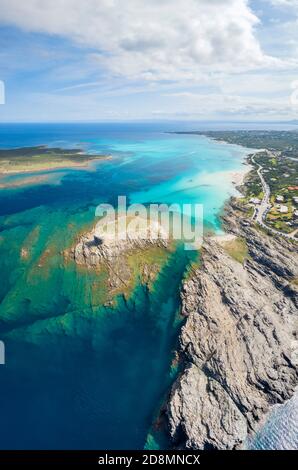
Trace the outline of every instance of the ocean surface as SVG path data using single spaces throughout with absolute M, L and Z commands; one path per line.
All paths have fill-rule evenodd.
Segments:
M 190 264 L 198 254 L 179 248 L 167 257 L 151 290 L 140 282 L 136 283 L 129 297 L 118 296 L 114 306 L 104 306 L 104 279 L 94 272 L 78 269 L 74 264 L 65 262 L 63 253 L 73 245 L 78 235 L 88 229 L 94 220 L 95 208 L 100 202 L 116 204 L 118 195 L 126 195 L 129 202 L 156 203 L 201 203 L 204 207 L 204 222 L 206 230 L 221 231 L 219 215 L 226 199 L 236 192 L 233 182 L 233 173 L 244 170 L 243 161 L 249 150 L 237 146 L 221 144 L 203 137 L 171 134 L 166 131 L 181 130 L 169 125 L 131 124 L 21 124 L 17 125 L 0 125 L 0 148 L 8 148 L 41 145 L 69 148 L 82 148 L 85 152 L 109 154 L 113 159 L 94 164 L 86 170 L 63 169 L 49 172 L 47 182 L 0 190 L 0 339 L 4 341 L 6 350 L 6 366 L 0 366 L 0 448 L 5 449 L 77 449 L 126 449 L 161 448 L 167 446 L 160 424 L 160 411 L 178 369 L 174 356 L 178 336 L 183 320 L 179 314 L 179 288 Z M 19 176 L 8 176 L 5 181 L 23 178 Z
M 248 449 L 261 450 L 298 450 L 298 392 L 296 392 L 293 397 L 282 405 L 275 405 L 265 420 L 265 422 L 258 433 L 252 438 L 248 444 Z

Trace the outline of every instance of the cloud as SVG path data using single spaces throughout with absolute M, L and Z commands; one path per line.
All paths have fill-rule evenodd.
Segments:
M 94 61 L 110 73 L 132 79 L 163 80 L 197 79 L 206 73 L 253 69 L 267 65 L 273 60 L 264 54 L 256 37 L 255 30 L 259 20 L 249 7 L 248 0 L 171 0 L 97 0 L 33 0 L 0 0 L 0 22 L 17 26 L 27 31 L 39 32 L 66 37 L 91 50 Z
M 274 6 L 278 6 L 287 7 L 293 8 L 298 7 L 298 0 L 266 0 Z

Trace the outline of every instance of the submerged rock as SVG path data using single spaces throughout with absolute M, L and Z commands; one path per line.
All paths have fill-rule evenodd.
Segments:
M 182 301 L 182 313 L 188 318 L 180 334 L 180 344 L 186 367 L 173 386 L 168 405 L 168 421 L 174 446 L 181 448 L 208 449 L 231 449 L 243 447 L 248 435 L 257 429 L 261 420 L 273 404 L 282 403 L 293 395 L 298 379 L 297 359 L 298 309 L 297 287 L 298 265 L 297 247 L 284 239 L 276 240 L 250 226 L 231 205 L 225 216 L 226 223 L 233 234 L 244 239 L 247 245 L 248 256 L 244 263 L 239 263 L 225 251 L 224 247 L 210 239 L 206 240 L 202 250 L 201 265 L 184 284 L 181 295 Z

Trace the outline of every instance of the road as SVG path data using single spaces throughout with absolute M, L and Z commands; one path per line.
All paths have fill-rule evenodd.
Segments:
M 255 162 L 255 156 L 258 154 L 254 154 L 251 159 L 251 160 L 258 168 L 257 172 L 259 177 L 261 181 L 262 186 L 264 195 L 260 205 L 255 207 L 253 216 L 253 220 L 258 224 L 270 232 L 277 235 L 284 237 L 284 238 L 297 241 L 295 234 L 297 233 L 297 229 L 293 232 L 289 234 L 279 231 L 271 227 L 266 224 L 266 216 L 271 207 L 270 198 L 270 187 L 266 182 L 262 174 L 263 167 L 259 164 Z M 267 150 L 268 156 L 274 158 L 274 154 Z

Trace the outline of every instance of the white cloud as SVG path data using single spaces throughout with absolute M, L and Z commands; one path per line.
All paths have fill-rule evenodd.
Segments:
M 159 79 L 174 80 L 183 78 L 196 79 L 206 73 L 241 70 L 264 66 L 273 61 L 263 53 L 254 33 L 254 29 L 258 23 L 258 18 L 250 9 L 247 0 L 71 0 L 0 0 L 0 21 L 20 27 L 26 30 L 64 36 L 92 49 L 94 60 L 112 73 L 130 78 Z

